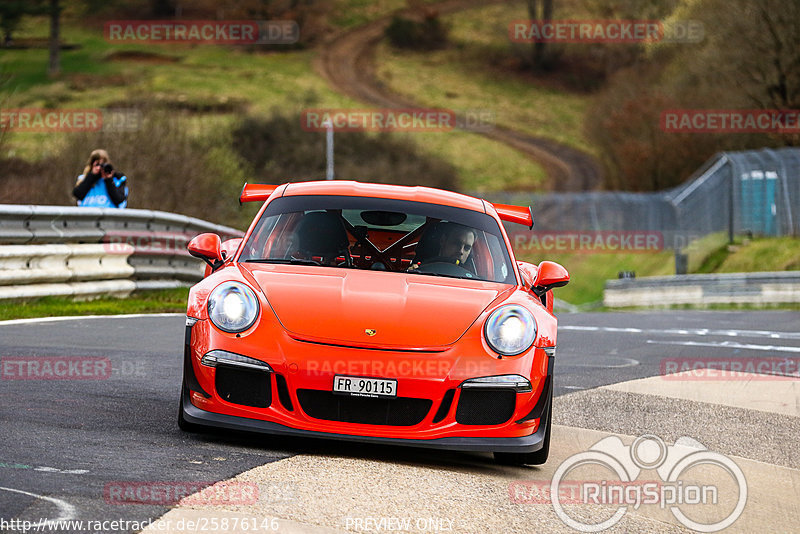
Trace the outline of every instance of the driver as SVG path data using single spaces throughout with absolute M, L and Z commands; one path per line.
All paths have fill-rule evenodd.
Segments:
M 469 257 L 477 237 L 476 229 L 456 223 L 440 223 L 441 233 L 438 242 L 438 253 L 432 257 L 423 259 L 419 262 L 412 265 L 408 270 L 416 270 L 421 264 L 442 262 L 451 263 L 466 268 L 465 263 Z
M 455 223 L 448 223 L 440 239 L 440 257 L 445 258 L 445 261 L 453 262 L 457 265 L 464 265 L 471 252 L 476 239 L 476 234 L 474 229 Z

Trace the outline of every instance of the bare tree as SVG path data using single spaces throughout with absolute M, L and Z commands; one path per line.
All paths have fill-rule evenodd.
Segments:
M 59 0 L 50 0 L 50 27 L 49 50 L 49 61 L 48 74 L 52 77 L 57 76 L 60 72 L 60 10 Z
M 727 105 L 736 104 L 778 109 L 798 109 L 800 101 L 800 2 L 775 0 L 712 0 L 707 3 L 700 3 L 693 16 L 704 21 L 706 29 L 706 39 L 700 50 L 687 50 L 683 58 L 685 66 L 683 78 L 697 80 L 710 90 L 721 87 L 728 89 Z
M 540 3 L 539 0 L 527 0 L 528 13 L 531 20 L 535 20 L 548 21 L 552 20 L 553 14 L 553 0 L 541 0 L 541 12 L 539 8 Z M 544 69 L 548 64 L 550 59 L 547 54 L 547 43 L 540 41 L 533 43 L 532 52 L 532 64 L 534 69 Z

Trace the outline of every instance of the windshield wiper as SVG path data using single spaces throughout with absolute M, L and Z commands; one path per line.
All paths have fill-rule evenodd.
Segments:
M 423 272 L 416 270 L 411 270 L 409 271 L 404 271 L 408 274 L 415 274 L 429 276 L 444 277 L 448 278 L 473 280 L 475 279 L 463 276 L 444 274 L 440 273 L 428 272 Z
M 285 258 L 264 258 L 260 259 L 252 259 L 240 260 L 244 263 L 259 263 L 282 264 L 309 265 L 322 266 L 323 264 L 315 260 L 309 259 Z

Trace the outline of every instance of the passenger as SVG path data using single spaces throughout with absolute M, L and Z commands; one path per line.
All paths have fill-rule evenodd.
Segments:
M 128 191 L 127 178 L 123 173 L 114 170 L 107 152 L 101 149 L 93 150 L 83 172 L 78 178 L 73 192 L 73 196 L 78 200 L 78 206 L 108 208 L 123 208 L 127 207 Z

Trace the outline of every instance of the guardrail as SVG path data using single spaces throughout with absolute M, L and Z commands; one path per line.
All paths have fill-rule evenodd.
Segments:
M 94 296 L 104 294 L 126 295 L 136 289 L 152 289 L 174 287 L 202 279 L 205 263 L 187 254 L 186 245 L 195 235 L 205 232 L 217 233 L 223 240 L 242 236 L 242 231 L 186 216 L 153 210 L 84 208 L 55 206 L 0 205 L 0 299 L 37 297 L 49 295 Z
M 800 271 L 778 272 L 735 273 L 725 274 L 701 274 L 610 280 L 605 283 L 603 302 L 606 307 L 662 307 L 674 305 L 684 305 L 707 306 L 713 304 L 746 304 L 756 306 L 785 303 L 800 303 Z

